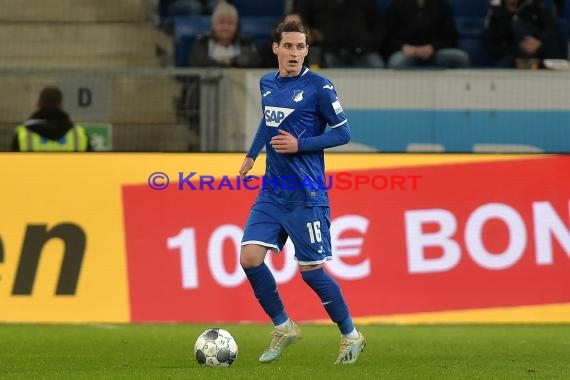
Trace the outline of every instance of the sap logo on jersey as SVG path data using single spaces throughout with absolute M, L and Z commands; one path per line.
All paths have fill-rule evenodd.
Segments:
M 264 113 L 266 125 L 269 127 L 279 127 L 283 120 L 289 116 L 294 110 L 294 109 L 278 107 L 266 106 L 265 107 Z

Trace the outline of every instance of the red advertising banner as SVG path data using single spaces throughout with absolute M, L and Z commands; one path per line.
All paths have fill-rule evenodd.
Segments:
M 330 174 L 332 187 L 330 191 L 334 261 L 327 263 L 327 270 L 339 281 L 354 316 L 368 316 L 570 302 L 570 178 L 570 156 L 546 156 L 505 161 L 362 170 Z M 257 192 L 225 185 L 219 190 L 193 189 L 176 173 L 169 173 L 172 182 L 163 190 L 153 190 L 148 184 L 123 186 L 123 197 L 132 321 L 267 321 L 252 292 L 238 261 L 242 229 Z M 267 255 L 289 314 L 296 320 L 323 319 L 326 315 L 317 297 L 301 279 L 292 257 L 294 248 L 288 243 L 283 255 Z M 165 183 L 163 177 L 154 183 Z

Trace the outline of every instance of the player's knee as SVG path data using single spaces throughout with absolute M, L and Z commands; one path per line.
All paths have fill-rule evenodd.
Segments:
M 242 254 L 241 256 L 240 254 L 240 264 L 243 269 L 248 269 L 254 267 L 256 267 L 255 266 L 252 259 L 250 258 Z
M 256 267 L 262 264 L 264 259 L 265 253 L 260 250 L 255 249 L 249 246 L 242 246 L 240 253 L 240 264 L 243 269 L 246 269 Z

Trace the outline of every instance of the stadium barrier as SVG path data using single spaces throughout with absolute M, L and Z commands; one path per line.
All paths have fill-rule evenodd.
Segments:
M 0 232 L 0 322 L 203 322 L 266 321 L 238 264 L 239 245 L 246 216 L 258 192 L 227 185 L 201 188 L 195 180 L 199 177 L 217 180 L 236 177 L 243 154 L 103 154 L 58 154 L 5 154 L 0 157 L 0 175 L 4 180 L 0 205 L 5 214 Z M 350 177 L 358 186 L 331 187 L 332 217 L 331 235 L 335 259 L 327 264 L 327 269 L 341 284 L 354 316 L 360 321 L 463 322 L 570 322 L 570 201 L 570 156 L 542 155 L 442 155 L 328 154 L 327 173 L 337 178 L 342 172 L 345 186 Z M 327 320 L 325 312 L 298 275 L 292 246 L 288 242 L 282 255 L 269 255 L 268 264 L 273 268 L 284 299 L 297 321 Z M 416 185 L 379 186 L 375 180 L 381 178 L 416 178 Z M 264 155 L 256 163 L 253 174 L 263 174 Z M 165 183 L 161 191 L 150 187 Z
M 356 152 L 487 152 L 570 153 L 570 97 L 570 78 L 565 71 L 531 70 L 442 70 L 424 71 L 352 70 L 322 70 L 324 74 L 333 80 L 352 129 L 352 142 L 341 150 Z M 27 118 L 34 109 L 39 91 L 44 85 L 57 84 L 63 89 L 67 109 L 76 122 L 112 124 L 112 146 L 114 151 L 234 152 L 247 150 L 262 115 L 258 80 L 268 70 L 166 69 L 99 70 L 60 70 L 0 69 L 0 83 L 7 94 L 0 105 L 0 150 L 8 150 L 14 127 Z

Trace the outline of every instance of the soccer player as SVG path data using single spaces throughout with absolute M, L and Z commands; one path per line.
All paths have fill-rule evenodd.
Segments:
M 307 33 L 302 23 L 286 22 L 277 27 L 272 48 L 278 59 L 278 72 L 269 73 L 260 79 L 263 115 L 256 135 L 239 171 L 242 179 L 247 180 L 246 175 L 252 168 L 256 158 L 265 145 L 267 153 L 264 183 L 248 217 L 241 245 L 240 262 L 259 302 L 274 324 L 270 345 L 259 358 L 260 362 L 267 363 L 278 359 L 286 347 L 302 337 L 300 329 L 288 316 L 278 292 L 275 279 L 264 260 L 268 249 L 278 253 L 290 237 L 295 247 L 295 258 L 298 263 L 302 278 L 319 297 L 330 318 L 338 325 L 341 333 L 340 352 L 334 364 L 354 364 L 366 343 L 364 337 L 354 326 L 339 285 L 323 268 L 323 263 L 331 258 L 329 199 L 324 182 L 324 149 L 345 144 L 350 140 L 350 131 L 347 120 L 331 81 L 309 70 L 303 63 L 308 53 Z M 327 124 L 331 130 L 325 131 Z

